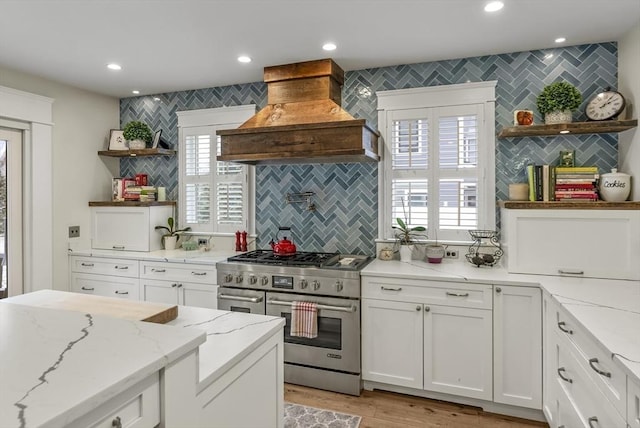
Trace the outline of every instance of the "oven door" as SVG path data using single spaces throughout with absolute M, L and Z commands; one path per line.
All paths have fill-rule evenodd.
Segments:
M 267 292 L 267 315 L 278 316 L 286 318 L 286 325 L 284 331 L 284 362 L 329 369 L 360 374 L 360 301 L 356 300 L 283 293 Z M 317 338 L 291 337 L 291 306 L 293 301 L 315 302 L 318 306 L 317 318 Z
M 265 292 L 246 289 L 240 289 L 224 287 L 219 287 L 218 292 L 218 309 L 223 310 L 265 315 Z

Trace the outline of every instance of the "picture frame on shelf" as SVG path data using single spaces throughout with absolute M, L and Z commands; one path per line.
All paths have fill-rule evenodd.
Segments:
M 564 151 L 560 151 L 559 162 L 559 166 L 564 167 L 574 167 L 575 165 L 575 151 L 573 150 L 562 150 Z
M 127 142 L 123 134 L 123 130 L 116 129 L 112 129 L 110 132 L 109 145 L 108 150 L 128 150 Z
M 157 148 L 159 143 L 160 143 L 161 139 L 162 130 L 159 130 L 155 132 L 152 144 L 152 148 L 154 149 Z

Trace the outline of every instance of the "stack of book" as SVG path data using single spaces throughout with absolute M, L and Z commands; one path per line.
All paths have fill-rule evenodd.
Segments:
M 585 166 L 581 167 L 555 167 L 555 200 L 576 202 L 580 201 L 596 201 L 599 199 L 597 190 L 599 177 L 597 166 Z
M 152 186 L 130 186 L 125 189 L 124 198 L 126 200 L 138 200 L 142 202 L 149 201 L 156 201 L 156 188 Z
M 529 201 L 547 201 L 554 200 L 553 173 L 554 167 L 547 165 L 527 165 L 527 171 L 529 186 Z

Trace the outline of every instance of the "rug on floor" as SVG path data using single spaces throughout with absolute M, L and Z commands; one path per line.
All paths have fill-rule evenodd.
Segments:
M 357 428 L 361 420 L 360 416 L 353 415 L 301 405 L 289 403 L 285 403 L 284 428 Z

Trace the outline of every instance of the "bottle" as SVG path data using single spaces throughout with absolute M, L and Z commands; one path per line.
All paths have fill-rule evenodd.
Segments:
M 244 230 L 241 234 L 241 251 L 246 252 L 247 250 L 247 232 L 245 231 Z
M 235 235 L 236 235 L 235 247 L 235 251 L 242 251 L 241 248 L 241 233 L 240 231 L 236 231 Z

